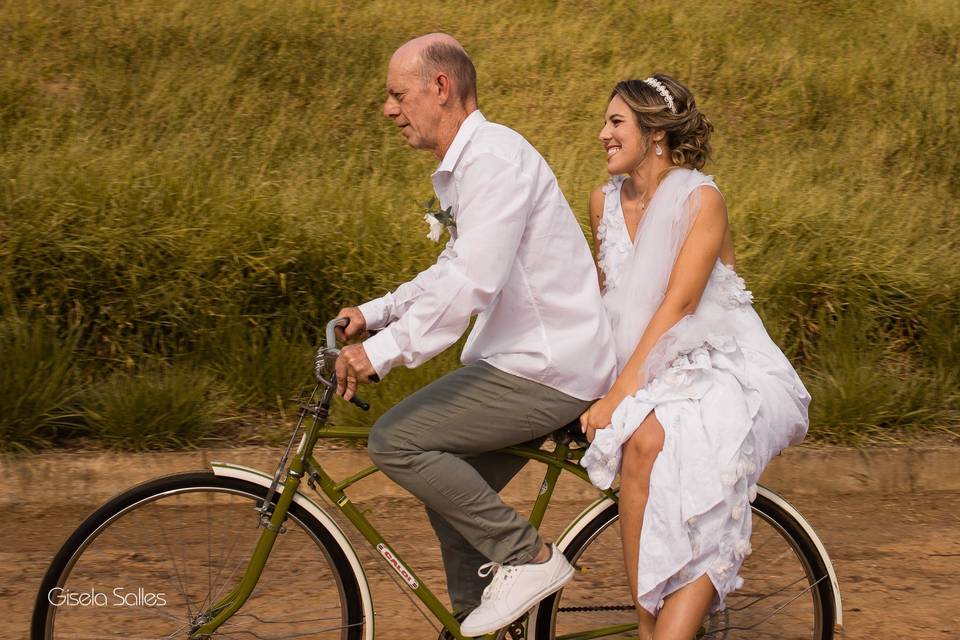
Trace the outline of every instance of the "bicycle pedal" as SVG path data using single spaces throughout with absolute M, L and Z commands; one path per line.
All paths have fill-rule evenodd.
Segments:
M 507 628 L 507 633 L 504 640 L 524 640 L 526 636 L 524 623 L 526 618 L 521 619 L 513 622 Z

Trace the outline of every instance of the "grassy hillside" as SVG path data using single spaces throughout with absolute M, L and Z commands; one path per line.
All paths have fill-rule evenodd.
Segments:
M 0 353 L 0 448 L 34 448 L 92 436 L 113 447 L 159 447 L 234 436 L 238 418 L 279 415 L 304 379 L 317 329 L 340 307 L 380 295 L 432 263 L 439 247 L 426 240 L 418 203 L 431 195 L 432 156 L 411 151 L 381 114 L 385 65 L 394 47 L 423 31 L 446 30 L 461 39 L 478 66 L 481 107 L 487 116 L 520 131 L 546 156 L 585 228 L 587 195 L 606 175 L 597 137 L 608 92 L 617 80 L 663 70 L 687 82 L 716 127 L 714 174 L 729 200 L 740 266 L 768 328 L 799 368 L 813 395 L 813 435 L 849 441 L 960 422 L 960 228 L 959 7 L 955 2 L 725 1 L 431 3 L 90 0 L 0 0 Z M 342 410 L 341 420 L 362 422 L 458 362 L 453 349 L 418 371 L 398 371 L 368 395 L 375 405 L 370 416 Z

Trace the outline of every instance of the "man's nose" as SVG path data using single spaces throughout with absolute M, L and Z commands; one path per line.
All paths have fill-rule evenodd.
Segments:
M 392 98 L 388 98 L 385 102 L 383 106 L 383 114 L 385 117 L 392 118 L 398 115 L 398 111 L 396 103 Z

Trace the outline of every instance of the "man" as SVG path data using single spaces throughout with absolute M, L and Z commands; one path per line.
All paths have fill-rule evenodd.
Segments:
M 384 115 L 392 120 L 413 148 L 431 151 L 441 163 L 431 178 L 442 208 L 451 207 L 450 240 L 434 265 L 392 293 L 339 313 L 350 320 L 342 338 L 366 337 L 368 329 L 384 329 L 361 343 L 345 346 L 337 363 L 338 392 L 349 400 L 358 385 L 375 374 L 382 378 L 395 366 L 417 367 L 458 340 L 474 314 L 479 315 L 461 356 L 464 366 L 419 390 L 384 414 L 372 429 L 368 448 L 371 458 L 391 478 L 423 501 L 440 541 L 454 611 L 471 612 L 460 627 L 465 635 L 482 635 L 508 624 L 572 578 L 573 569 L 555 546 L 547 547 L 530 524 L 497 495 L 523 463 L 493 450 L 540 438 L 574 420 L 609 388 L 615 376 L 614 351 L 589 250 L 579 226 L 544 158 L 515 131 L 487 121 L 477 109 L 476 71 L 458 41 L 445 34 L 429 34 L 406 43 L 395 52 L 388 66 Z M 497 570 L 488 590 L 476 572 L 489 559 Z

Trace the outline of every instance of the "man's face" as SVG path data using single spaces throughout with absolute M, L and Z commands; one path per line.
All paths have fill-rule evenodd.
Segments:
M 388 95 L 383 108 L 384 116 L 392 119 L 411 146 L 416 149 L 427 149 L 432 150 L 437 146 L 436 135 L 440 111 L 436 94 L 430 90 L 432 83 L 425 82 L 419 73 L 416 64 L 395 56 L 388 68 L 386 87 Z

